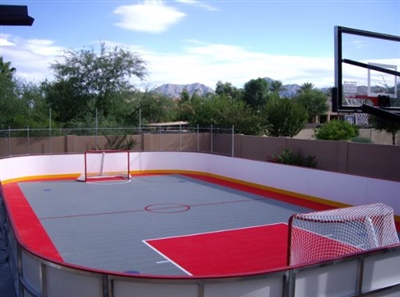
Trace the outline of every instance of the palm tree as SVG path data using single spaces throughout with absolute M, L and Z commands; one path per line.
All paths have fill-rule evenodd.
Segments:
M 278 80 L 275 80 L 271 82 L 270 88 L 273 93 L 280 94 L 278 93 L 282 91 L 285 90 L 285 88 L 282 83 L 282 82 Z
M 308 82 L 304 83 L 300 86 L 300 92 L 305 92 L 313 90 L 315 87 L 316 86 L 312 83 Z

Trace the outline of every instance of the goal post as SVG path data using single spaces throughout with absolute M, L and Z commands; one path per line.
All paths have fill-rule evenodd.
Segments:
M 116 179 L 128 179 L 131 177 L 130 172 L 130 156 L 129 151 L 119 150 L 92 150 L 84 152 L 84 168 L 82 173 L 77 180 L 86 182 L 91 181 L 101 180 Z
M 288 265 L 294 265 L 324 260 L 341 256 L 348 254 L 399 243 L 399 238 L 396 230 L 394 218 L 394 212 L 392 208 L 382 203 L 371 204 L 316 212 L 295 214 L 289 220 Z

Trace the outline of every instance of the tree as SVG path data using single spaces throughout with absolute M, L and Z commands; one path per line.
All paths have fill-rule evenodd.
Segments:
M 310 91 L 315 89 L 315 85 L 314 84 L 310 82 L 305 82 L 307 83 L 303 83 L 300 87 L 300 92 L 305 92 Z
M 210 98 L 195 98 L 188 102 L 180 102 L 179 107 L 179 119 L 188 121 L 191 126 L 209 127 L 212 125 L 216 127 L 224 127 L 229 128 L 233 126 L 235 127 L 235 132 L 250 135 L 255 135 L 260 134 L 261 130 L 259 118 L 252 108 L 247 105 L 244 101 L 238 100 L 234 100 L 229 96 L 225 94 L 220 95 L 216 94 Z
M 370 121 L 373 127 L 376 129 L 380 131 L 385 131 L 390 134 L 391 134 L 392 138 L 392 144 L 395 145 L 396 143 L 396 135 L 399 130 L 400 130 L 400 122 L 396 122 L 391 120 L 380 117 L 372 116 L 370 116 Z
M 243 90 L 239 89 L 228 82 L 223 83 L 220 81 L 218 81 L 216 85 L 216 89 L 215 90 L 216 94 L 221 95 L 223 95 L 224 94 L 233 99 L 237 99 L 238 100 L 242 99 L 243 95 Z
M 257 78 L 259 79 L 253 79 L 244 84 L 244 93 L 243 98 L 246 103 L 254 109 L 259 109 L 265 106 L 265 105 L 268 100 L 268 96 L 270 95 L 270 91 L 268 82 L 266 80 L 262 78 Z
M 142 122 L 145 123 L 150 123 L 167 122 L 175 120 L 177 112 L 176 102 L 165 96 L 154 92 L 145 92 L 139 95 L 140 99 L 139 105 L 140 103 Z
M 296 135 L 304 128 L 307 121 L 308 115 L 306 109 L 301 105 L 295 101 L 287 98 L 279 98 L 276 94 L 276 96 L 270 98 L 267 103 L 264 110 L 262 112 L 265 118 L 266 131 L 269 136 L 280 137 L 278 136 L 292 137 Z
M 278 94 L 282 91 L 286 89 L 285 88 L 282 83 L 282 82 L 278 80 L 275 80 L 271 82 L 271 86 L 270 88 L 272 92 Z
M 317 139 L 326 140 L 349 140 L 359 135 L 359 131 L 357 126 L 353 125 L 346 121 L 333 120 L 323 125 L 323 126 L 317 130 L 315 135 Z
M 19 97 L 19 91 L 18 87 L 19 85 L 15 77 L 16 69 L 11 66 L 11 62 L 4 62 L 3 57 L 0 57 L 0 129 L 9 128 L 19 128 L 26 127 L 26 114 L 27 110 L 22 102 Z
M 112 49 L 107 49 L 103 42 L 98 53 L 93 48 L 76 51 L 72 50 L 65 52 L 62 63 L 57 61 L 50 66 L 55 75 L 55 82 L 46 84 L 46 89 L 47 99 L 51 107 L 55 112 L 61 121 L 72 121 L 76 120 L 81 121 L 89 118 L 93 118 L 97 114 L 101 120 L 112 122 L 115 117 L 115 111 L 125 98 L 119 95 L 135 91 L 129 79 L 134 76 L 142 80 L 146 75 L 145 62 L 137 54 L 116 46 Z
M 0 56 L 0 76 L 4 79 L 12 80 L 16 71 L 16 68 L 12 67 L 11 66 L 11 62 L 4 62 L 4 60 L 2 56 Z
M 31 83 L 24 83 L 19 86 L 20 92 L 20 99 L 22 104 L 24 104 L 27 111 L 26 116 L 26 124 L 31 128 L 40 128 L 47 127 L 49 123 L 49 107 L 46 103 L 42 86 Z
M 325 113 L 329 110 L 329 106 L 327 102 L 327 95 L 323 92 L 319 90 L 307 87 L 302 90 L 298 94 L 295 99 L 298 103 L 304 106 L 308 113 L 310 122 L 314 122 L 314 119 L 318 116 Z

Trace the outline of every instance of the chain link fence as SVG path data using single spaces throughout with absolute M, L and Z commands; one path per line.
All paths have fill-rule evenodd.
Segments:
M 6 129 L 0 130 L 0 158 L 23 155 L 54 154 L 82 153 L 87 150 L 113 150 L 148 151 L 188 151 L 212 153 L 233 156 L 234 152 L 234 127 L 228 128 L 212 127 L 189 127 L 185 125 L 174 126 L 162 125 L 156 126 L 149 126 L 126 128 L 50 128 L 39 129 L 27 127 L 26 129 Z

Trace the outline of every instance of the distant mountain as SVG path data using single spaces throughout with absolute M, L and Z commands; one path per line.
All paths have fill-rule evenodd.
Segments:
M 196 93 L 200 96 L 204 96 L 209 93 L 215 94 L 215 90 L 212 88 L 200 83 L 195 83 L 191 84 L 164 84 L 153 90 L 158 93 L 174 99 L 180 98 L 181 94 L 183 90 L 187 90 L 191 96 Z M 296 96 L 300 90 L 301 86 L 297 84 L 287 84 L 283 86 L 283 90 L 279 93 L 280 97 L 292 98 Z M 275 79 L 267 77 L 262 78 L 271 84 Z M 366 87 L 358 87 L 360 93 L 366 93 Z M 320 90 L 323 91 L 329 91 L 327 87 Z
M 204 96 L 209 93 L 215 93 L 214 89 L 208 87 L 203 84 L 199 83 L 195 83 L 191 84 L 164 84 L 154 89 L 154 92 L 167 96 L 174 99 L 176 98 L 180 98 L 182 91 L 185 90 L 192 96 L 195 93 L 200 96 Z
M 280 97 L 285 97 L 292 98 L 296 96 L 300 89 L 300 85 L 296 84 L 286 84 L 288 85 L 283 85 L 283 89 L 279 94 Z M 262 78 L 267 81 L 270 84 L 275 81 L 274 79 L 267 77 Z
M 300 89 L 300 85 L 296 84 L 289 84 L 287 85 L 283 85 L 284 90 L 280 92 L 279 93 L 280 97 L 286 97 L 291 98 L 295 97 L 298 93 Z

